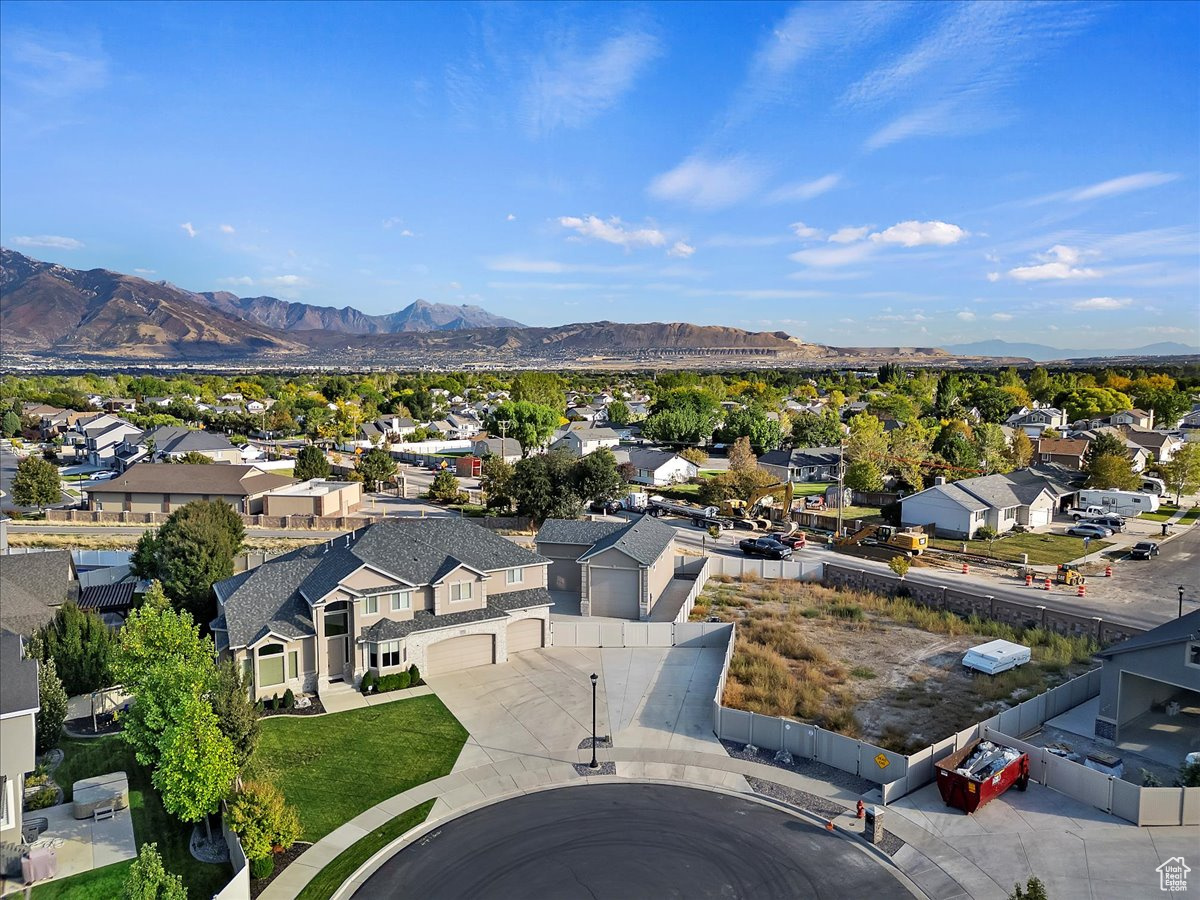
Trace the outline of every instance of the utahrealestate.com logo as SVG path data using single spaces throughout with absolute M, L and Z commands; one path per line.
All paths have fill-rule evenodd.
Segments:
M 1169 858 L 1156 869 L 1160 876 L 1160 890 L 1170 892 L 1187 892 L 1187 876 L 1191 868 L 1187 866 L 1183 856 Z

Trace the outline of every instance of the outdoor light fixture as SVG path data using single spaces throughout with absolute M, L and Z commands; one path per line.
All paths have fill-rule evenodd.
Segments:
M 592 757 L 588 768 L 595 769 L 599 767 L 596 754 L 596 690 L 598 677 L 594 672 L 590 677 L 592 688 Z

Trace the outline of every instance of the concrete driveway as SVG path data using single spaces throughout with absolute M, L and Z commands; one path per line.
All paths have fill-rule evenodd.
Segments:
M 591 736 L 592 692 L 589 677 L 594 671 L 598 676 L 596 709 L 597 735 L 612 735 L 614 746 L 722 752 L 711 728 L 711 706 L 724 653 L 718 649 L 622 649 L 548 648 L 515 655 L 510 663 L 475 668 L 429 678 L 429 685 L 471 734 L 455 767 L 455 772 L 516 757 L 561 758 L 563 751 L 574 750 Z

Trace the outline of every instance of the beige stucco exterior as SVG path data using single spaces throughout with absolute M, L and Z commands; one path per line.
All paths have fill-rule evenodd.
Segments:
M 252 514 L 261 514 L 263 505 L 262 495 L 251 495 L 245 498 L 235 495 L 209 495 L 178 492 L 162 493 L 131 493 L 88 489 L 91 509 L 106 512 L 170 513 L 193 501 L 200 500 L 221 500 L 229 504 L 237 511 Z
M 19 843 L 22 818 L 21 812 L 25 773 L 35 770 L 35 715 L 30 712 L 26 714 L 7 716 L 0 720 L 0 769 L 7 780 L 5 790 L 9 792 L 7 799 L 11 820 L 8 827 L 0 827 L 0 843 Z
M 313 492 L 285 489 L 268 493 L 264 497 L 263 514 L 270 516 L 314 516 L 318 517 L 347 516 L 357 512 L 362 504 L 362 484 L 358 482 L 326 483 L 321 490 Z

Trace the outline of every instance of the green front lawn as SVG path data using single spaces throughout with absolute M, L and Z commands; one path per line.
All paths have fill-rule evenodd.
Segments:
M 1177 506 L 1166 504 L 1162 504 L 1157 511 L 1142 513 L 1138 518 L 1144 521 L 1165 522 L 1179 510 Z
M 376 706 L 318 717 L 273 717 L 263 720 L 260 743 L 248 768 L 248 777 L 262 777 L 274 783 L 298 811 L 304 831 L 302 840 L 314 842 L 371 807 L 401 792 L 450 773 L 468 733 L 434 694 Z
M 1194 522 L 1200 518 L 1200 507 L 1192 507 L 1183 515 L 1178 524 L 1186 525 Z
M 351 875 L 374 854 L 408 831 L 424 822 L 436 801 L 430 800 L 399 815 L 357 841 L 338 855 L 310 881 L 298 895 L 297 900 L 328 900 Z
M 1025 533 L 1005 535 L 992 542 L 977 540 L 967 542 L 967 552 L 1012 562 L 1022 562 L 1022 554 L 1028 554 L 1029 565 L 1057 565 L 1076 559 L 1085 555 L 1083 538 L 1056 534 Z M 929 542 L 934 549 L 958 551 L 962 549 L 963 541 L 935 538 Z M 1087 549 L 1087 553 L 1094 553 L 1110 546 L 1112 542 L 1093 539 Z
M 129 779 L 129 801 L 137 843 L 155 841 L 168 871 L 181 875 L 192 900 L 206 900 L 226 884 L 232 873 L 229 865 L 211 865 L 194 860 L 188 848 L 193 825 L 179 821 L 166 812 L 150 780 L 150 772 L 136 762 L 132 751 L 118 735 L 92 739 L 64 739 L 60 745 L 64 752 L 64 760 L 54 773 L 55 780 L 64 790 L 65 802 L 71 802 L 73 783 L 81 779 L 117 771 L 125 771 Z M 37 887 L 34 892 L 34 900 L 88 900 L 120 896 L 120 889 L 112 890 L 112 886 L 123 880 L 130 862 L 124 862 Z

